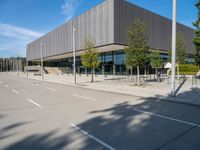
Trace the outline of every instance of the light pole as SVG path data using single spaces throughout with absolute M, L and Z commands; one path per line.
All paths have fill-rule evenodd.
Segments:
M 172 69 L 171 78 L 171 95 L 174 96 L 176 95 L 176 91 L 175 93 L 176 89 L 175 81 L 176 73 L 176 0 L 173 0 L 173 13 L 172 28 L 172 66 L 171 71 Z
M 44 79 L 43 72 L 43 44 L 42 41 L 40 46 L 42 47 L 40 47 L 41 59 L 41 71 L 42 81 Z
M 75 29 L 73 25 L 73 69 L 74 81 L 75 85 L 76 83 L 76 53 L 75 40 Z

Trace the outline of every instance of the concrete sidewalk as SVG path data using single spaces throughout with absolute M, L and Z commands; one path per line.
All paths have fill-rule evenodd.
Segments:
M 91 83 L 90 80 L 91 80 L 91 76 L 83 75 L 77 75 L 77 84 L 75 85 L 74 82 L 74 78 L 72 74 L 67 75 L 45 74 L 44 77 L 44 81 L 57 83 L 66 85 L 77 86 L 79 87 L 98 90 L 110 92 L 114 93 L 118 93 L 132 95 L 142 97 L 155 99 L 168 100 L 176 102 L 180 102 L 193 104 L 200 105 L 200 80 L 197 80 L 197 83 L 194 85 L 192 85 L 192 80 L 193 79 L 189 78 L 185 81 L 183 85 L 181 85 L 176 97 L 171 97 L 170 94 L 170 86 L 171 86 L 168 80 L 166 79 L 158 84 L 156 81 L 150 81 L 145 83 L 141 86 L 136 86 L 134 82 L 128 81 L 128 82 L 123 79 L 119 80 L 115 80 L 116 78 L 111 75 L 109 76 L 99 75 L 95 77 L 95 82 Z M 29 74 L 28 78 L 31 79 L 42 80 L 41 76 L 34 76 L 33 73 L 29 73 Z M 27 78 L 26 74 L 24 73 L 20 73 L 19 77 Z M 17 76 L 17 73 L 11 73 L 9 72 L 8 74 L 13 76 Z M 179 84 L 178 80 L 176 84 L 178 89 Z

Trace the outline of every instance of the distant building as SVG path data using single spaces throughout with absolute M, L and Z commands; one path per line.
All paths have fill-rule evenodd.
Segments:
M 80 56 L 83 52 L 83 48 L 84 40 L 88 38 L 92 38 L 95 42 L 100 54 L 101 65 L 97 72 L 105 74 L 120 73 L 124 73 L 126 69 L 124 62 L 124 49 L 127 45 L 127 30 L 129 26 L 133 23 L 134 19 L 139 18 L 147 23 L 149 28 L 148 34 L 150 47 L 151 45 L 150 51 L 159 51 L 163 59 L 168 59 L 168 50 L 170 49 L 171 33 L 171 26 L 172 22 L 168 19 L 123 0 L 107 0 L 102 3 L 79 16 L 73 19 L 62 25 L 50 32 L 27 45 L 27 59 L 30 61 L 39 61 L 41 56 L 40 51 L 40 46 L 42 41 L 43 45 L 43 54 L 44 60 L 46 65 L 50 66 L 65 67 L 72 68 L 73 61 L 72 56 L 72 39 L 73 25 L 76 29 L 76 42 L 77 70 L 85 73 L 85 69 L 81 67 L 81 63 Z M 194 34 L 194 30 L 188 27 L 178 23 L 177 25 L 178 31 L 183 33 L 185 40 L 187 51 L 187 56 L 192 56 L 193 52 L 193 48 L 192 39 Z

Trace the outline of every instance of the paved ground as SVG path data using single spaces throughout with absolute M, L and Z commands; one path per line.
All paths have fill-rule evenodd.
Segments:
M 151 99 L 112 93 L 56 84 L 21 78 L 10 76 L 0 76 L 0 149 L 9 150 L 53 150 L 57 149 L 78 150 L 100 150 L 104 149 L 115 150 L 113 149 L 126 150 L 132 149 L 137 150 L 173 150 L 177 149 L 186 150 L 200 150 L 200 107 L 196 106 L 164 101 L 160 101 L 155 97 Z
M 144 82 L 142 77 L 141 80 L 142 86 L 135 86 L 134 83 L 136 83 L 136 76 L 131 77 L 123 76 L 114 76 L 110 75 L 105 77 L 104 75 L 97 75 L 95 78 L 95 82 L 91 84 L 91 76 L 81 75 L 77 75 L 77 85 L 88 89 L 95 89 L 103 91 L 108 91 L 116 93 L 126 94 L 135 96 L 146 97 L 146 98 L 151 97 L 155 97 L 159 98 L 163 100 L 167 99 L 172 101 L 181 102 L 199 105 L 200 107 L 200 79 L 194 80 L 193 79 L 193 82 L 191 77 L 187 77 L 186 80 L 177 81 L 179 80 L 177 78 L 176 82 L 177 96 L 174 98 L 170 96 L 169 96 L 171 92 L 171 88 L 170 79 L 169 79 L 165 76 L 163 81 L 159 83 L 157 81 L 154 75 L 147 75 L 146 77 L 146 81 Z M 57 83 L 68 85 L 74 85 L 74 78 L 71 74 L 67 75 L 45 74 L 44 77 L 44 81 L 52 82 Z M 34 76 L 34 74 L 33 73 L 29 73 L 29 78 L 38 80 L 42 80 L 41 76 Z M 17 76 L 17 72 L 9 72 L 8 74 L 13 76 Z M 20 73 L 20 77 L 22 77 L 27 78 L 27 77 L 26 73 Z M 3 73 L 6 74 L 8 73 Z

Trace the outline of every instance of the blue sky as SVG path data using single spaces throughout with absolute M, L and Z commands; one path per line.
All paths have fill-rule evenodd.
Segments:
M 6 57 L 15 56 L 18 54 L 21 56 L 25 56 L 26 50 L 26 44 L 30 42 L 48 32 L 67 21 L 75 16 L 77 16 L 98 4 L 104 0 L 0 0 L 0 57 Z M 192 23 L 196 18 L 197 11 L 194 5 L 196 2 L 196 0 L 177 0 L 177 18 L 178 22 L 186 25 L 192 27 Z M 172 12 L 171 8 L 172 0 L 129 0 L 130 2 L 149 10 L 159 14 L 168 18 L 171 18 Z

